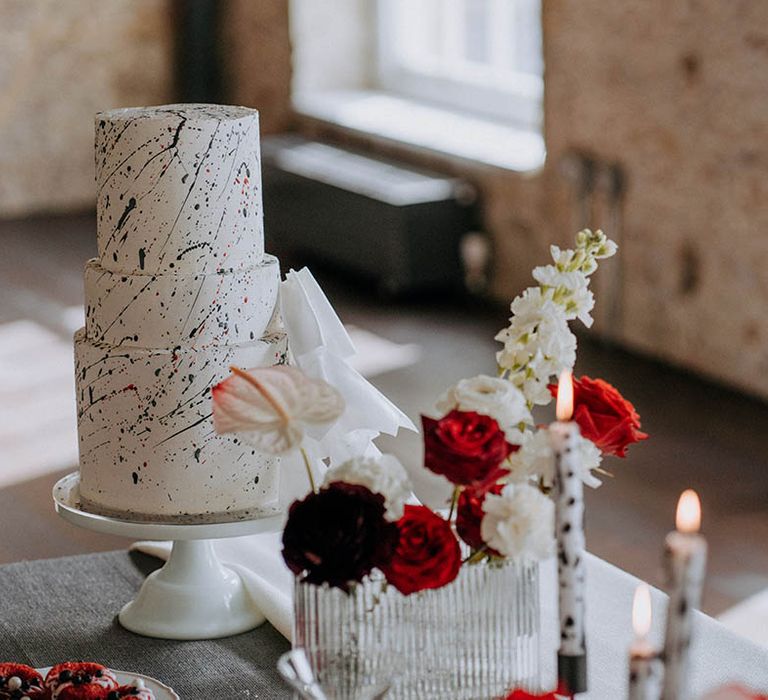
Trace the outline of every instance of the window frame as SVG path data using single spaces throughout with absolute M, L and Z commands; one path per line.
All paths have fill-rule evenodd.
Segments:
M 376 0 L 376 45 L 374 73 L 377 88 L 388 93 L 437 105 L 455 111 L 467 113 L 533 130 L 541 130 L 543 110 L 543 77 L 521 72 L 510 72 L 513 79 L 508 86 L 484 84 L 479 70 L 473 73 L 471 66 L 465 64 L 457 71 L 458 75 L 449 77 L 427 69 L 415 70 L 401 62 L 395 47 L 398 41 L 393 0 Z M 459 75 L 463 70 L 464 79 Z

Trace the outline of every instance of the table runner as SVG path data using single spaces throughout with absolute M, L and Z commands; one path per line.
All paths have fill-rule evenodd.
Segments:
M 292 697 L 274 669 L 278 656 L 289 648 L 288 642 L 267 623 L 252 632 L 221 640 L 188 642 L 177 642 L 140 637 L 121 628 L 114 618 L 122 605 L 133 597 L 146 572 L 158 564 L 157 560 L 124 552 L 112 552 L 0 566 L 0 660 L 13 660 L 39 667 L 68 659 L 95 660 L 120 670 L 140 672 L 155 677 L 173 687 L 183 700 L 279 699 Z M 138 560 L 143 572 L 133 562 Z
M 113 616 L 135 593 L 144 575 L 157 561 L 123 552 L 114 552 L 0 566 L 0 658 L 42 666 L 67 658 L 91 658 L 122 670 L 145 672 L 175 687 L 183 699 L 290 698 L 275 671 L 275 662 L 289 643 L 268 624 L 252 632 L 222 640 L 198 642 L 176 642 L 139 637 L 120 628 Z M 631 600 L 638 579 L 591 555 L 588 559 L 588 605 L 590 692 L 579 700 L 624 700 L 626 689 L 627 650 L 631 639 L 630 618 Z M 699 614 L 696 621 L 692 691 L 698 694 L 718 684 L 734 679 L 762 689 L 768 688 L 768 651 L 736 636 L 709 617 Z M 542 593 L 545 667 L 551 675 L 556 632 L 552 620 L 555 588 L 544 586 Z M 654 640 L 660 639 L 666 596 L 654 590 Z M 542 573 L 542 582 L 551 578 L 545 569 Z

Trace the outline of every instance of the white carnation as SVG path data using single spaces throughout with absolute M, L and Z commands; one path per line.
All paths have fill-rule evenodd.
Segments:
M 374 493 L 380 494 L 384 497 L 387 521 L 395 522 L 403 516 L 405 503 L 410 499 L 412 489 L 405 469 L 396 457 L 390 455 L 383 455 L 376 457 L 355 457 L 343 463 L 328 470 L 325 475 L 324 486 L 337 481 L 365 486 Z
M 509 457 L 510 480 L 523 481 L 533 478 L 539 480 L 545 474 L 550 474 L 552 470 L 552 453 L 549 443 L 548 431 L 540 429 L 526 434 L 520 449 Z
M 484 516 L 481 523 L 481 537 L 487 545 L 504 556 L 537 560 L 550 556 L 554 549 L 554 505 L 552 500 L 530 485 L 524 484 L 507 484 L 499 495 L 487 494 L 483 503 Z
M 526 398 L 519 388 L 506 380 L 486 375 L 479 375 L 475 377 L 463 379 L 444 393 L 438 400 L 436 406 L 439 411 L 446 413 L 451 410 L 472 411 L 494 418 L 506 434 L 508 440 L 518 445 L 522 437 L 520 424 L 533 424 L 533 419 L 527 405 Z
M 509 457 L 510 477 L 516 480 L 523 480 L 527 478 L 541 479 L 545 485 L 552 486 L 554 479 L 554 455 L 550 444 L 548 431 L 544 428 L 526 435 L 520 449 Z M 593 473 L 600 465 L 602 461 L 602 453 L 592 442 L 580 436 L 577 445 L 580 470 L 580 476 L 584 484 L 592 488 L 598 488 L 602 483 Z

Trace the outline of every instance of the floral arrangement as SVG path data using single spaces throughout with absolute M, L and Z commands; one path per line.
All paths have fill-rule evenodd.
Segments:
M 582 231 L 577 235 L 574 249 L 551 248 L 553 264 L 535 268 L 532 275 L 539 285 L 528 288 L 512 302 L 510 324 L 495 337 L 504 345 L 497 355 L 499 375 L 463 379 L 438 398 L 439 417 L 422 416 L 425 467 L 453 484 L 453 496 L 446 516 L 409 501 L 411 489 L 404 467 L 392 456 L 354 457 L 328 470 L 322 485 L 291 505 L 283 537 L 283 555 L 287 566 L 302 580 L 347 590 L 377 568 L 403 595 L 443 586 L 456 579 L 462 564 L 511 558 L 539 560 L 553 554 L 554 505 L 547 493 L 553 481 L 553 459 L 546 432 L 536 428 L 532 410 L 550 402 L 557 391 L 551 382 L 562 370 L 574 367 L 577 341 L 568 324 L 577 319 L 589 327 L 594 299 L 588 283 L 600 260 L 614 255 L 617 246 L 601 232 Z M 278 453 L 300 448 L 304 424 L 331 424 L 343 412 L 343 400 L 333 388 L 288 366 L 244 371 L 233 368 L 234 375 L 214 389 L 214 424 L 218 432 L 237 432 L 262 450 Z M 628 445 L 646 438 L 634 407 L 612 386 L 601 380 L 582 377 L 574 381 L 574 419 L 581 428 L 582 481 L 598 487 L 603 456 L 625 457 Z

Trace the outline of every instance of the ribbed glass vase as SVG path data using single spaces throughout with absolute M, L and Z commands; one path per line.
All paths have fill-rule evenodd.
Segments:
M 381 575 L 373 574 L 347 594 L 336 589 L 297 582 L 295 589 L 295 618 L 294 645 L 305 649 L 321 684 L 327 681 L 352 687 L 365 675 L 389 676 L 393 691 L 387 697 L 418 700 L 440 699 L 463 700 L 495 698 L 514 687 L 539 689 L 540 627 L 539 564 L 506 561 L 502 563 L 481 563 L 463 566 L 456 581 L 442 588 L 404 596 L 386 583 Z

